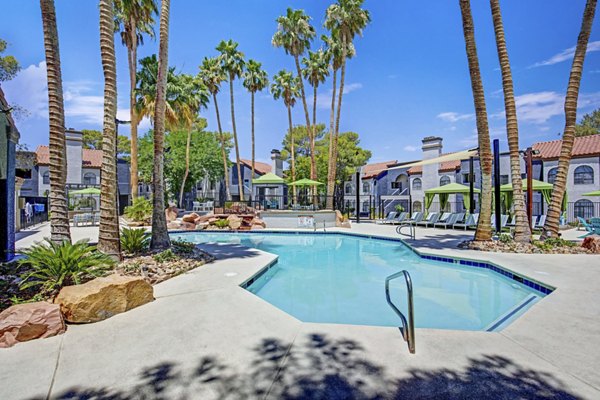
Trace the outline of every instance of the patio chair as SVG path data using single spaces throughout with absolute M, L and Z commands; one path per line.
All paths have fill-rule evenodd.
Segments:
M 83 215 L 81 214 L 77 214 L 73 216 L 73 226 L 80 226 L 78 225 L 84 222 Z
M 376 220 L 376 224 L 383 224 L 392 223 L 397 214 L 397 212 L 393 211 L 391 212 L 389 212 L 386 217 L 382 219 Z
M 464 218 L 465 213 L 455 213 L 450 215 L 445 222 L 437 223 L 433 226 L 436 227 L 444 227 L 444 229 L 448 229 L 446 228 L 451 227 L 459 220 L 465 219 Z
M 585 230 L 585 231 L 590 232 L 592 231 L 592 227 L 587 223 L 585 219 L 581 217 L 577 217 L 578 223 L 578 224 L 577 230 L 580 230 L 580 227 L 583 226 Z
M 192 211 L 196 212 L 197 211 L 201 211 L 202 207 L 202 203 L 198 202 L 199 201 L 194 201 L 193 204 Z
M 434 227 L 438 224 L 443 224 L 447 222 L 448 220 L 453 214 L 449 212 L 444 212 L 438 220 L 433 226 Z
M 464 222 L 457 222 L 452 225 L 453 229 L 462 228 L 463 228 L 466 232 L 467 228 L 476 227 L 478 220 L 479 214 L 474 213 L 467 216 Z
M 534 230 L 542 230 L 544 227 L 546 220 L 546 215 L 541 215 L 538 217 L 539 216 L 534 216 L 532 222 L 532 226 Z
M 510 221 L 510 222 L 507 223 L 507 227 L 515 227 L 516 225 L 516 215 L 513 215 Z
M 596 235 L 600 235 L 600 218 L 595 217 L 597 218 L 590 218 L 590 222 L 589 225 L 591 230 L 586 234 L 582 236 L 578 237 L 580 238 L 584 238 L 588 236 L 596 234 Z
M 507 215 L 502 214 L 501 216 L 501 220 L 500 229 L 501 230 L 507 226 L 509 216 Z M 496 225 L 495 214 L 492 214 L 491 219 L 491 225 L 492 229 L 496 229 Z
M 428 227 L 428 226 L 432 226 L 438 221 L 439 217 L 439 213 L 437 212 L 431 212 L 425 219 L 421 221 L 416 223 L 416 225 Z
M 403 223 L 414 224 L 415 224 L 421 221 L 423 217 L 423 213 L 421 212 L 414 212 L 411 217 L 411 218 L 408 219 L 403 221 Z
M 404 221 L 406 220 L 406 216 L 409 214 L 406 212 L 400 212 L 396 218 L 390 223 L 395 224 L 400 224 Z
M 94 213 L 92 219 L 92 224 L 95 225 L 99 225 L 100 221 L 100 213 Z
M 202 212 L 203 211 L 213 211 L 214 207 L 214 201 L 207 201 L 207 202 L 203 204 Z

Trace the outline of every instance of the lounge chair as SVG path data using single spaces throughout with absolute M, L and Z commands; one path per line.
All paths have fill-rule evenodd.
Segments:
M 590 218 L 590 222 L 589 225 L 591 230 L 586 234 L 582 236 L 578 237 L 580 238 L 584 238 L 593 234 L 600 235 L 600 218 Z
M 391 223 L 394 224 L 400 224 L 404 221 L 405 221 L 408 214 L 407 212 L 402 212 L 398 214 Z
M 546 219 L 546 215 L 541 215 L 539 216 L 533 216 L 532 219 L 532 229 L 535 230 L 539 230 L 543 229 Z
M 434 227 L 444 227 L 444 229 L 448 229 L 446 228 L 451 227 L 459 220 L 465 219 L 464 218 L 465 213 L 454 213 L 449 216 L 444 222 L 439 222 L 434 225 Z
M 464 228 L 462 229 L 467 230 L 467 228 L 476 227 L 478 220 L 479 214 L 475 213 L 474 214 L 470 214 L 466 216 L 466 218 L 464 222 L 459 222 L 455 223 L 452 227 L 455 229 L 460 228 Z
M 201 211 L 202 206 L 200 202 L 196 201 L 194 201 L 193 204 L 192 211 L 196 212 L 197 211 Z
M 100 221 L 100 213 L 98 212 L 99 213 L 94 213 L 92 219 L 92 224 L 95 225 L 99 225 Z
M 384 219 L 382 219 L 376 220 L 376 224 L 385 224 L 392 223 L 397 214 L 397 212 L 393 211 L 391 213 L 390 211 Z
M 591 226 L 587 223 L 585 219 L 581 217 L 577 217 L 578 221 L 578 225 L 577 229 L 580 230 L 580 227 L 583 226 L 586 232 L 592 232 L 592 230 Z
M 501 215 L 501 221 L 500 230 L 505 227 L 507 226 L 509 216 L 507 215 Z M 495 218 L 495 214 L 492 214 L 491 219 L 491 223 L 492 229 L 496 229 Z
M 510 222 L 507 223 L 507 227 L 515 227 L 516 225 L 516 215 L 513 215 Z
M 422 221 L 416 222 L 416 225 L 428 227 L 428 226 L 432 226 L 438 221 L 439 217 L 439 213 L 435 212 L 432 212 L 424 219 Z
M 421 212 L 414 212 L 411 217 L 410 219 L 406 220 L 403 221 L 403 223 L 415 224 L 421 221 L 423 217 L 423 213 Z
M 436 223 L 433 225 L 435 228 L 435 225 L 440 224 L 446 223 L 448 220 L 448 218 L 454 214 L 448 212 L 444 212 L 446 213 L 443 213 Z

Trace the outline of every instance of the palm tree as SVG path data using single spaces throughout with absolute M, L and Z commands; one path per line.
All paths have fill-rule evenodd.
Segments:
M 332 37 L 338 37 L 341 48 L 341 68 L 340 89 L 339 87 L 334 144 L 331 151 L 330 169 L 328 173 L 328 195 L 333 195 L 333 188 L 335 184 L 337 152 L 336 139 L 339 134 L 339 127 L 345 79 L 346 61 L 350 46 L 354 38 L 357 34 L 362 36 L 362 31 L 371 20 L 369 11 L 360 8 L 365 0 L 338 0 L 338 2 L 329 6 L 326 11 L 325 27 L 332 32 Z M 331 187 L 331 192 L 329 192 L 329 187 Z
M 254 100 L 256 91 L 261 91 L 268 86 L 268 77 L 267 72 L 261 69 L 262 64 L 251 59 L 247 62 L 246 71 L 243 76 L 244 79 L 243 84 L 246 89 L 251 93 L 251 126 L 252 164 L 252 179 L 254 179 L 255 173 L 255 133 L 254 116 L 255 104 Z
M 154 38 L 154 29 L 153 31 L 154 17 L 158 11 L 155 0 L 114 0 L 115 12 L 115 20 L 117 27 L 121 32 L 122 44 L 127 47 L 130 84 L 130 112 L 131 130 L 130 181 L 132 198 L 135 199 L 138 195 L 138 168 L 137 145 L 137 130 L 139 122 L 136 113 L 136 97 L 135 93 L 136 85 L 137 53 L 137 46 L 143 44 L 143 37 L 145 33 Z
M 582 23 L 578 39 L 571 69 L 564 106 L 565 114 L 565 125 L 555 181 L 542 237 L 558 236 L 559 221 L 561 209 L 561 205 L 565 194 L 568 171 L 571 157 L 575 134 L 577 106 L 579 92 L 581 79 L 586 52 L 595 12 L 597 0 L 588 0 L 585 6 Z
M 491 203 L 492 187 L 491 183 L 492 165 L 492 156 L 490 144 L 488 121 L 484 92 L 479 65 L 474 32 L 474 26 L 470 6 L 470 0 L 459 0 L 462 17 L 462 22 L 467 56 L 469 68 L 476 115 L 476 122 L 478 135 L 479 153 L 482 180 L 481 194 L 480 215 L 474 239 L 477 241 L 484 241 L 491 240 L 492 233 L 491 226 Z
M 531 230 L 527 216 L 523 192 L 520 165 L 519 140 L 519 135 L 512 74 L 506 44 L 503 24 L 499 0 L 490 0 L 491 9 L 494 26 L 497 48 L 502 77 L 505 106 L 507 138 L 510 153 L 511 178 L 512 182 L 515 223 L 514 240 L 518 242 L 527 243 L 531 242 Z
M 222 69 L 228 74 L 230 90 L 230 98 L 232 125 L 236 157 L 236 161 L 238 181 L 238 186 L 240 201 L 244 201 L 243 182 L 243 178 L 241 174 L 240 158 L 235 118 L 233 84 L 235 78 L 240 78 L 245 67 L 244 54 L 237 49 L 238 43 L 231 40 L 226 41 L 221 41 L 217 47 L 216 50 L 220 52 L 220 58 Z
M 317 90 L 319 85 L 325 82 L 326 78 L 329 74 L 329 60 L 330 54 L 322 49 L 317 50 L 316 52 L 308 51 L 308 58 L 303 58 L 304 69 L 302 71 L 304 78 L 310 83 L 313 88 L 312 129 L 308 131 L 309 133 L 310 160 L 311 164 L 310 173 L 310 178 L 316 180 L 315 146 L 316 124 Z
M 219 133 L 219 138 L 221 145 L 221 150 L 223 162 L 226 195 L 226 199 L 230 202 L 231 198 L 229 183 L 228 164 L 228 158 L 226 148 L 226 144 L 222 129 L 217 99 L 217 93 L 220 91 L 220 83 L 227 80 L 227 75 L 223 69 L 219 58 L 215 57 L 209 58 L 205 57 L 200 68 L 199 75 L 211 94 L 215 108 Z
M 302 76 L 299 57 L 305 53 L 310 47 L 310 43 L 314 38 L 316 34 L 314 27 L 310 25 L 310 17 L 305 14 L 304 10 L 295 10 L 288 8 L 285 16 L 281 16 L 277 18 L 278 28 L 272 39 L 272 44 L 277 47 L 283 47 L 286 53 L 292 55 L 294 59 L 299 79 L 299 86 L 306 122 L 306 129 L 311 133 L 311 125 Z
M 291 180 L 295 182 L 295 155 L 293 131 L 292 116 L 291 110 L 294 105 L 299 94 L 300 78 L 296 76 L 291 72 L 284 70 L 280 70 L 273 78 L 273 82 L 271 85 L 271 92 L 275 100 L 282 99 L 287 109 L 290 136 L 291 168 Z M 295 200 L 296 194 L 296 187 L 293 186 L 293 197 Z
M 100 0 L 99 6 L 100 16 L 100 47 L 102 63 L 104 74 L 104 115 L 102 141 L 103 159 L 101 173 L 100 220 L 98 246 L 99 250 L 117 260 L 121 260 L 118 206 L 117 205 L 117 174 L 116 155 L 117 151 L 116 134 L 117 90 L 116 61 L 114 43 L 114 33 L 115 29 L 113 4 L 113 0 Z
M 66 187 L 66 155 L 64 109 L 61 67 L 60 62 L 59 43 L 54 0 L 40 0 L 44 37 L 44 44 L 47 70 L 49 110 L 49 138 L 50 160 L 49 166 L 50 180 L 50 189 L 49 198 L 50 206 L 51 238 L 52 242 L 59 244 L 65 241 L 71 242 Z
M 170 0 L 162 0 L 160 18 L 158 70 L 156 81 L 156 94 L 154 118 L 154 155 L 153 178 L 153 204 L 152 227 L 152 236 L 150 245 L 152 249 L 161 249 L 168 248 L 170 244 L 165 214 L 164 193 L 164 142 L 167 87 L 168 65 L 168 49 Z

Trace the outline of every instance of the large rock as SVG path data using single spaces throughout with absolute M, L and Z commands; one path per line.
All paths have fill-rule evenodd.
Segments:
M 44 338 L 53 336 L 63 333 L 66 329 L 59 305 L 43 302 L 31 303 L 21 304 L 12 306 L 0 313 L 0 348 L 10 347 L 17 343 L 39 338 Z
M 261 226 L 262 228 L 266 228 L 266 225 L 264 221 L 258 218 L 253 218 L 250 224 L 252 226 Z
M 595 254 L 600 254 L 600 235 L 595 234 L 585 237 L 582 244 L 582 247 L 587 249 L 590 251 Z
M 214 217 L 214 215 L 213 213 L 209 213 L 211 214 L 202 215 L 196 218 L 195 221 L 196 224 L 202 223 L 209 222 L 210 219 Z
M 188 214 L 182 217 L 182 221 L 184 222 L 195 223 L 196 219 L 200 216 L 199 215 L 195 213 L 190 213 L 192 214 Z
M 195 230 L 196 228 L 196 224 L 192 222 L 187 222 L 183 221 L 185 222 L 181 222 L 180 229 L 187 230 Z
M 172 221 L 167 224 L 167 229 L 170 230 L 177 230 L 181 229 L 181 223 L 178 221 Z
M 229 223 L 229 227 L 234 230 L 235 230 L 239 229 L 242 224 L 243 220 L 243 219 L 235 215 L 232 215 L 227 218 L 227 219 Z
M 140 277 L 130 277 L 114 274 L 109 276 L 95 279 L 84 284 L 71 286 L 63 287 L 53 302 L 58 304 L 67 322 L 84 323 L 99 321 L 129 310 L 154 300 L 152 286 Z
M 172 222 L 176 220 L 178 215 L 178 208 L 174 206 L 171 206 L 165 209 L 165 214 L 167 222 Z
M 259 225 L 252 225 L 250 229 L 253 230 L 261 230 L 266 229 L 263 226 Z

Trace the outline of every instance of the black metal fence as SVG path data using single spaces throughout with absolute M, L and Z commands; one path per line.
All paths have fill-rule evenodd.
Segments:
M 20 229 L 25 229 L 32 226 L 48 221 L 49 216 L 48 209 L 48 197 L 19 197 L 18 205 L 19 209 Z

